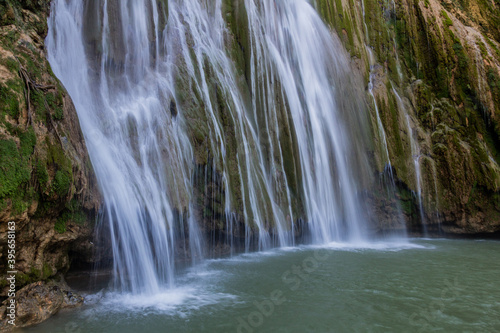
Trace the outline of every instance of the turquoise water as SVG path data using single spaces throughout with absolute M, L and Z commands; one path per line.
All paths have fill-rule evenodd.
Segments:
M 43 324 L 23 331 L 28 332 L 234 332 L 479 332 L 500 332 L 500 242 L 467 240 L 411 240 L 407 243 L 384 243 L 349 245 L 335 243 L 320 247 L 307 246 L 274 250 L 269 252 L 246 254 L 226 259 L 210 260 L 201 265 L 178 273 L 176 288 L 149 297 L 120 294 L 103 291 L 88 296 L 84 307 L 75 310 L 62 312 Z

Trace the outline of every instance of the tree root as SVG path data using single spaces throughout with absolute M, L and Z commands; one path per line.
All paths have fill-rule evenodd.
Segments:
M 54 89 L 57 87 L 54 85 L 41 85 L 32 80 L 27 70 L 23 66 L 17 57 L 16 58 L 19 65 L 19 74 L 22 79 L 24 83 L 23 89 L 25 97 L 27 104 L 27 108 L 28 112 L 27 119 L 26 128 L 29 126 L 33 126 L 33 111 L 31 105 L 31 90 L 38 91 L 45 91 L 50 89 Z M 45 107 L 46 107 L 48 111 L 49 109 L 46 101 L 44 97 L 45 103 Z M 53 118 L 49 117 L 51 121 L 51 123 Z M 59 135 L 56 129 L 56 133 L 59 137 Z M 48 112 L 48 113 L 50 117 L 50 112 Z

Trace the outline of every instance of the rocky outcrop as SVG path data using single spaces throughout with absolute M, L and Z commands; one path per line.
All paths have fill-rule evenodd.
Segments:
M 47 61 L 44 46 L 44 39 L 47 32 L 47 18 L 50 1 L 9 1 L 0 2 L 0 125 L 0 271 L 3 275 L 7 270 L 7 222 L 12 221 L 16 223 L 16 284 L 17 290 L 33 282 L 50 280 L 58 274 L 67 272 L 74 257 L 81 261 L 92 261 L 92 239 L 95 220 L 101 200 L 74 107 L 70 98 L 53 74 Z M 0 297 L 5 298 L 7 289 L 5 276 L 0 275 Z M 31 293 L 36 293 L 37 288 L 45 288 L 43 283 L 31 288 Z M 54 311 L 60 306 L 54 303 Z
M 16 311 L 15 316 L 9 316 L 11 303 L 8 300 L 4 301 L 0 307 L 0 331 L 9 331 L 15 328 L 20 328 L 38 324 L 48 319 L 62 309 L 73 308 L 83 305 L 83 298 L 74 292 L 62 281 L 59 282 L 51 281 L 47 283 L 40 281 L 26 286 L 17 292 L 16 299 Z
M 375 102 L 370 96 L 373 129 L 377 133 L 374 101 L 378 107 L 387 138 L 389 155 L 397 191 L 398 203 L 388 203 L 382 196 L 373 195 L 378 216 L 376 230 L 392 229 L 392 217 L 401 210 L 411 230 L 453 234 L 497 233 L 500 229 L 500 117 L 500 84 L 499 3 L 492 1 L 449 0 L 445 1 L 425 0 L 381 1 L 324 0 L 318 2 L 318 9 L 324 18 L 340 36 L 355 61 L 365 68 L 366 81 L 372 80 Z M 376 144 L 373 163 L 382 176 L 389 162 L 385 159 L 381 139 L 375 134 Z M 381 191 L 374 186 L 369 192 L 376 193 Z

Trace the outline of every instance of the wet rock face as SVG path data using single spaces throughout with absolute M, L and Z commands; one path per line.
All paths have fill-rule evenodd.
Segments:
M 92 261 L 93 247 L 92 240 L 95 219 L 101 200 L 75 110 L 71 100 L 52 72 L 46 58 L 44 45 L 50 1 L 0 1 L 0 191 L 0 274 L 6 273 L 7 222 L 16 222 L 16 268 L 18 272 L 16 287 L 20 288 L 33 282 L 49 279 L 68 270 L 74 257 L 84 262 Z M 8 288 L 1 282 L 0 297 L 5 296 Z M 0 275 L 2 282 L 6 276 Z
M 325 20 L 342 38 L 344 45 L 364 70 L 367 83 L 371 74 L 374 82 L 373 92 L 387 137 L 388 149 L 394 172 L 401 214 L 406 218 L 409 229 L 416 232 L 424 227 L 430 232 L 456 234 L 494 233 L 500 231 L 500 117 L 500 32 L 498 3 L 493 1 L 431 0 L 376 1 L 324 0 L 317 2 L 317 8 Z M 373 134 L 375 142 L 373 164 L 378 173 L 384 173 L 384 152 L 377 136 L 374 106 L 371 105 Z M 389 203 L 387 209 L 375 208 L 379 222 L 375 229 L 392 229 L 388 213 L 393 203 Z M 415 159 L 420 170 L 420 181 L 417 183 Z M 422 213 L 419 206 L 418 186 L 420 184 Z M 375 183 L 369 191 L 377 193 L 379 185 Z M 411 147 L 417 145 L 418 155 Z
M 83 298 L 70 290 L 64 282 L 60 283 L 52 282 L 46 283 L 41 281 L 26 286 L 17 292 L 16 297 L 16 306 L 15 327 L 20 328 L 30 326 L 41 323 L 49 318 L 60 310 L 66 308 L 73 308 L 83 305 Z M 0 305 L 0 331 L 8 331 L 14 328 L 9 321 L 12 319 L 8 316 L 9 312 L 8 307 L 10 303 L 9 298 Z

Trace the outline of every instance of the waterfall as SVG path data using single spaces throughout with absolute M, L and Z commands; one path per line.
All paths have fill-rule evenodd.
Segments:
M 264 77 L 268 80 L 278 79 L 281 84 L 281 92 L 272 84 L 262 85 L 258 96 L 263 95 L 264 102 L 261 106 L 255 100 L 253 105 L 264 110 L 264 114 L 272 114 L 276 94 L 284 97 L 289 107 L 297 140 L 300 157 L 307 218 L 310 222 L 315 242 L 325 242 L 341 239 L 360 240 L 362 233 L 359 200 L 356 196 L 356 171 L 354 167 L 355 161 L 351 156 L 358 147 L 352 145 L 355 141 L 353 134 L 362 127 L 362 120 L 358 118 L 364 109 L 353 89 L 354 85 L 350 82 L 349 61 L 339 41 L 332 36 L 315 11 L 307 1 L 260 1 L 246 0 L 245 4 L 249 19 L 252 45 L 252 70 L 254 87 L 258 82 L 258 78 Z
M 73 0 L 53 0 L 46 43 L 49 61 L 55 74 L 63 83 L 73 100 L 91 159 L 105 202 L 106 223 L 109 227 L 113 250 L 115 286 L 120 290 L 153 294 L 174 284 L 174 262 L 180 247 L 189 250 L 191 258 L 200 258 L 206 245 L 207 222 L 218 224 L 214 217 L 200 216 L 198 200 L 198 177 L 205 192 L 212 192 L 212 209 L 220 199 L 225 221 L 224 232 L 232 248 L 239 221 L 244 221 L 245 250 L 294 245 L 298 220 L 305 219 L 314 242 L 355 241 L 366 239 L 363 231 L 366 209 L 358 198 L 369 175 L 365 148 L 368 130 L 362 87 L 350 71 L 349 59 L 337 37 L 332 35 L 307 0 L 244 0 L 244 24 L 248 25 L 248 47 L 244 51 L 248 61 L 248 75 L 244 79 L 229 48 L 232 38 L 225 20 L 223 1 L 179 0 L 161 1 L 149 0 L 99 0 L 88 2 Z
M 408 134 L 410 140 L 411 154 L 413 161 L 415 173 L 416 195 L 418 200 L 420 220 L 423 228 L 424 235 L 427 235 L 423 203 L 422 198 L 422 181 L 420 161 L 421 155 L 420 148 L 418 142 L 415 138 L 416 134 L 413 130 L 410 123 L 410 116 L 406 113 L 406 119 Z
M 416 129 L 412 128 L 411 123 L 412 123 L 412 119 L 403 100 L 394 87 L 393 86 L 392 91 L 397 100 L 398 107 L 403 113 L 406 119 L 406 123 L 412 160 L 415 173 L 415 181 L 416 193 L 412 191 L 416 196 L 418 201 L 420 222 L 421 223 L 424 236 L 428 236 L 427 224 L 424 207 L 423 198 L 423 189 L 422 191 L 423 177 L 421 163 L 421 159 L 425 158 L 425 156 L 422 152 L 418 140 L 418 133 Z M 438 209 L 439 205 L 436 175 L 437 175 L 435 164 L 432 164 L 434 185 L 434 193 L 436 212 L 436 218 L 438 222 L 438 229 L 440 230 L 439 216 Z

